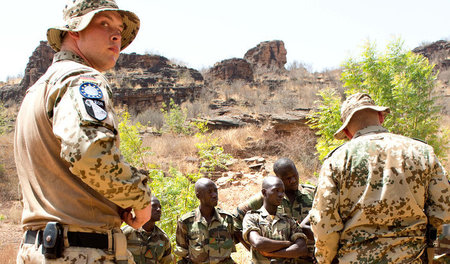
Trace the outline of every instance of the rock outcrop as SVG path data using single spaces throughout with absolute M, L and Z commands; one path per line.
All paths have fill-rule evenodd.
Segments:
M 171 97 L 178 103 L 188 100 L 193 100 L 204 85 L 203 77 L 197 70 L 172 64 L 168 59 L 162 56 L 152 55 L 140 55 L 135 53 L 127 54 L 121 54 L 114 68 L 105 74 L 112 87 L 114 96 L 114 102 L 119 105 L 127 105 L 129 110 L 136 112 L 143 111 L 151 106 L 160 107 L 162 102 L 169 103 Z M 22 81 L 17 85 L 8 85 L 0 88 L 0 98 L 2 102 L 21 102 L 26 90 L 36 82 L 46 71 L 51 64 L 53 58 L 54 52 L 48 45 L 46 41 L 41 41 L 39 45 L 33 53 L 28 62 Z
M 273 41 L 267 41 L 259 43 L 257 46 L 247 51 L 245 55 L 244 54 L 244 59 L 252 65 L 254 69 L 270 71 L 285 71 L 284 65 L 286 64 L 287 60 L 287 52 L 284 45 L 284 42 L 280 40 L 275 40 Z
M 415 53 L 421 54 L 427 58 L 432 63 L 436 64 L 435 69 L 441 71 L 445 71 L 450 69 L 450 41 L 440 40 L 425 46 L 418 47 L 412 50 Z
M 48 46 L 46 41 L 41 41 L 38 46 L 35 50 L 30 57 L 25 70 L 23 79 L 21 81 L 18 85 L 13 85 L 2 87 L 0 89 L 0 98 L 2 102 L 6 102 L 11 101 L 16 102 L 20 102 L 24 96 L 27 89 L 32 85 L 46 72 L 47 68 L 51 65 L 54 53 L 54 51 Z
M 249 82 L 253 81 L 253 72 L 252 67 L 249 62 L 243 59 L 237 58 L 232 58 L 216 63 L 213 67 L 209 69 L 206 75 L 209 80 L 219 80 L 228 81 L 243 80 Z
M 434 70 L 439 73 L 437 77 L 438 81 L 435 91 L 437 95 L 436 103 L 442 107 L 441 113 L 450 114 L 450 48 L 450 41 L 440 40 L 439 41 L 413 49 L 412 51 L 425 57 L 429 60 L 430 64 L 435 64 Z

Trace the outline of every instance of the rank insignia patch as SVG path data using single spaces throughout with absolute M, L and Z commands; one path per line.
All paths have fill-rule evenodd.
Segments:
M 103 96 L 102 92 L 98 85 L 90 82 L 85 82 L 81 84 L 79 89 L 80 91 L 80 93 L 83 97 L 93 99 L 101 99 Z
M 84 105 L 87 112 L 90 116 L 97 120 L 102 121 L 106 119 L 107 115 L 106 107 L 104 101 L 95 99 L 91 99 L 83 98 Z

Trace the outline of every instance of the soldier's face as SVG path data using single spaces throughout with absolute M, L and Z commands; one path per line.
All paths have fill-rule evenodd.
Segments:
M 266 189 L 264 194 L 265 196 L 266 201 L 267 199 L 268 204 L 275 205 L 277 206 L 281 204 L 285 193 L 285 188 L 283 183 L 282 182 L 278 182 Z
M 122 19 L 118 12 L 114 11 L 104 11 L 95 15 L 88 26 L 77 34 L 77 44 L 80 51 L 86 60 L 90 63 L 92 67 L 100 71 L 105 71 L 114 67 L 119 56 L 121 45 L 121 32 L 123 31 L 124 27 Z
M 156 222 L 160 220 L 161 216 L 161 205 L 159 201 L 160 200 L 156 200 L 152 199 L 151 204 L 152 212 L 151 217 L 151 221 Z
M 211 182 L 211 183 L 204 186 L 202 188 L 199 193 L 199 199 L 201 204 L 214 207 L 217 206 L 218 202 L 218 192 L 217 188 L 215 184 Z
M 298 173 L 296 169 L 291 167 L 284 170 L 279 174 L 281 175 L 277 175 L 283 182 L 283 183 L 285 186 L 286 190 L 290 191 L 294 191 L 298 190 L 299 181 L 299 177 Z

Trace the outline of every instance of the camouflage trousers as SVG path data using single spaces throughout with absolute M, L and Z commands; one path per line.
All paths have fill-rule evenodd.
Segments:
M 28 244 L 22 243 L 17 256 L 16 263 L 19 264 L 68 264 L 112 264 L 116 263 L 114 254 L 108 253 L 103 250 L 94 248 L 78 247 L 69 247 L 64 249 L 62 257 L 57 259 L 46 259 L 42 253 L 42 245 L 37 246 L 34 244 Z M 128 250 L 128 260 L 127 264 L 135 264 L 132 254 Z

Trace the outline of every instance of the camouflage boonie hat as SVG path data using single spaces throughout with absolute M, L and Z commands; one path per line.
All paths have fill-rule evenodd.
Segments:
M 121 34 L 122 39 L 121 42 L 121 50 L 125 49 L 135 38 L 139 30 L 140 24 L 139 18 L 132 12 L 120 9 L 114 0 L 68 0 L 68 1 L 63 11 L 63 17 L 64 25 L 49 28 L 47 32 L 47 39 L 49 44 L 56 52 L 60 51 L 62 39 L 65 32 L 69 31 L 76 32 L 81 31 L 87 27 L 94 16 L 96 14 L 103 11 L 117 11 L 122 17 L 124 25 L 124 29 Z
M 368 94 L 364 93 L 355 93 L 357 94 L 350 95 L 344 102 L 341 107 L 341 120 L 343 124 L 336 132 L 334 135 L 335 138 L 341 140 L 347 138 L 343 130 L 345 129 L 354 114 L 358 111 L 365 109 L 372 109 L 376 111 L 381 112 L 385 117 L 391 110 L 387 107 L 380 106 L 376 106 L 374 101 Z

